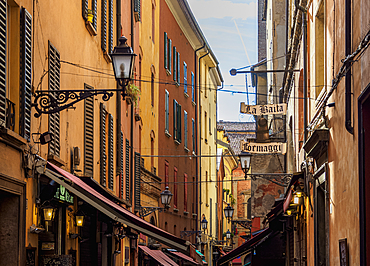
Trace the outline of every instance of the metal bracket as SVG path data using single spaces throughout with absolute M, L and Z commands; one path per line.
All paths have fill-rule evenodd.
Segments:
M 160 212 L 161 212 L 166 208 L 158 207 L 141 206 L 140 207 L 139 212 L 139 216 L 142 218 L 149 215 L 154 212 L 158 210 Z
M 237 224 L 243 227 L 244 228 L 249 230 L 252 225 L 252 221 L 240 220 L 233 220 L 231 221 L 233 226 L 233 224 Z
M 180 237 L 182 238 L 194 235 L 195 234 L 197 234 L 199 236 L 201 235 L 201 231 L 180 231 Z

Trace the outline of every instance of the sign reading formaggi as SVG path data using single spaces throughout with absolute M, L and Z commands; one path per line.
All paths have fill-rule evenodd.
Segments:
M 247 105 L 243 102 L 241 102 L 240 108 L 240 112 L 255 115 L 262 115 L 281 114 L 286 114 L 287 109 L 287 105 L 285 103 L 281 104 L 261 105 Z
M 269 154 L 273 153 L 284 154 L 286 153 L 286 143 L 256 143 L 241 141 L 240 146 L 241 144 L 241 151 L 243 151 L 251 153 L 264 154 Z

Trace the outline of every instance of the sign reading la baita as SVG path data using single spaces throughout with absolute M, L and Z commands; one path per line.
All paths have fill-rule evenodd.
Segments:
M 286 143 L 279 143 L 275 142 L 267 143 L 262 143 L 246 142 L 242 140 L 240 144 L 241 151 L 252 153 L 261 154 L 269 154 L 273 153 L 280 154 L 285 154 L 286 152 Z
M 241 113 L 245 113 L 253 115 L 262 115 L 281 114 L 286 114 L 287 108 L 287 107 L 286 103 L 279 104 L 263 105 L 247 105 L 243 102 L 241 102 L 240 107 L 240 111 Z

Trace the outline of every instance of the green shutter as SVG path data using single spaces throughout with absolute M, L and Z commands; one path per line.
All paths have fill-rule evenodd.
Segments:
M 177 137 L 177 101 L 175 100 L 173 100 L 173 134 L 175 140 Z
M 171 74 L 172 70 L 172 41 L 171 39 L 167 39 L 169 40 L 168 45 L 168 52 L 169 56 L 168 61 L 168 69 Z
M 85 176 L 88 176 L 93 177 L 94 161 L 93 162 L 94 148 L 94 99 L 93 97 L 89 97 L 84 100 L 84 163 L 84 168 Z M 85 84 L 85 89 L 93 89 L 93 87 L 91 87 Z
M 0 1 L 0 126 L 5 126 L 6 118 L 6 74 L 7 76 L 6 69 L 6 59 L 7 49 L 6 45 L 7 27 L 6 22 L 7 24 L 7 2 L 5 1 Z
M 106 136 L 106 111 L 104 106 L 103 103 L 100 103 L 100 184 L 105 187 L 106 185 Z
M 113 121 L 113 117 L 110 113 L 108 116 L 108 185 L 109 189 L 113 190 L 114 182 L 114 135 L 113 130 L 114 132 Z
M 181 130 L 182 126 L 181 117 L 182 112 L 181 110 L 181 106 L 182 105 L 178 104 L 177 109 L 177 138 L 178 142 L 182 143 L 181 142 L 181 138 L 182 134 Z
M 135 201 L 135 210 L 139 210 L 141 205 L 140 184 L 140 178 L 141 168 L 140 164 L 141 160 L 140 157 L 140 153 L 135 152 L 134 157 L 134 183 Z
M 48 55 L 49 73 L 49 91 L 55 91 L 60 89 L 60 55 L 56 48 L 49 42 L 49 51 Z M 52 142 L 49 142 L 49 154 L 53 154 L 60 157 L 60 119 L 59 112 L 55 112 L 57 113 L 49 114 L 49 131 L 53 136 Z M 51 92 L 52 96 L 54 94 Z M 53 96 L 56 98 L 56 95 Z
M 168 69 L 168 39 L 167 34 L 168 33 L 164 32 L 164 68 L 167 69 Z
M 169 93 L 166 89 L 165 92 L 165 131 L 169 132 Z
M 184 85 L 183 83 L 184 89 L 184 93 L 187 93 L 187 65 L 184 61 L 183 65 L 184 63 Z
M 177 82 L 180 83 L 180 72 L 181 74 L 180 69 L 180 55 L 177 51 Z
M 174 45 L 173 50 L 173 79 L 176 83 L 177 81 L 177 55 L 176 48 Z
M 32 18 L 25 8 L 21 8 L 21 32 L 20 41 L 21 45 L 20 50 L 20 110 L 20 135 L 26 139 L 30 141 L 31 133 L 31 97 L 32 93 L 31 89 L 32 75 Z
M 101 9 L 102 18 L 101 19 L 101 47 L 104 52 L 106 51 L 107 43 L 106 45 L 107 28 L 106 23 L 107 25 L 107 18 L 106 14 L 107 10 L 107 4 L 106 0 L 102 0 Z
M 187 113 L 184 109 L 184 145 L 187 149 L 188 143 L 188 124 L 187 126 L 188 121 L 187 117 Z
M 130 144 L 128 139 L 126 139 L 125 157 L 125 166 L 126 170 L 125 171 L 126 195 L 126 200 L 129 201 L 131 200 L 130 183 Z

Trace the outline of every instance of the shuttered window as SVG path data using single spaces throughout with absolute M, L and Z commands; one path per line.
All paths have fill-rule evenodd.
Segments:
M 186 111 L 184 109 L 184 147 L 187 148 L 188 146 L 188 124 L 187 126 L 188 122 L 188 115 Z
M 130 144 L 128 139 L 126 139 L 125 156 L 125 175 L 126 193 L 126 200 L 129 201 L 131 200 L 130 183 Z
M 124 142 L 123 133 L 124 132 L 120 131 L 120 198 L 124 199 L 124 171 L 123 173 L 124 165 L 124 152 L 123 154 L 124 148 Z
M 141 1 L 139 0 L 134 0 L 134 14 L 136 22 L 140 21 L 141 19 Z
M 173 108 L 173 115 L 174 133 L 174 139 L 180 143 L 181 143 L 181 105 L 175 100 L 172 102 L 174 103 Z
M 7 73 L 6 66 L 7 64 L 6 59 L 7 49 L 6 44 L 7 28 L 6 24 L 7 20 L 7 5 L 6 1 L 0 1 L 0 126 L 1 126 L 5 125 L 6 121 L 6 77 Z
M 187 174 L 184 174 L 184 212 L 187 212 L 188 208 L 187 210 L 188 194 L 188 178 Z
M 165 187 L 169 186 L 169 164 L 166 160 L 165 163 Z
M 178 193 L 177 188 L 178 190 L 177 178 L 178 170 L 175 166 L 174 169 L 174 188 L 173 203 L 174 201 L 173 205 L 173 209 L 174 208 L 176 209 L 178 205 Z
M 89 8 L 90 9 L 93 15 L 93 18 L 92 25 L 96 32 L 97 28 L 97 0 L 82 0 L 82 16 L 86 22 L 87 19 L 88 17 Z
M 104 53 L 107 49 L 107 44 L 106 40 L 107 36 L 107 0 L 102 0 L 101 5 L 101 47 Z
M 173 79 L 176 83 L 178 82 L 177 77 L 177 51 L 175 45 L 173 48 Z
M 191 83 L 192 97 L 192 102 L 195 102 L 195 94 L 194 79 L 194 74 L 195 73 L 191 72 Z
M 193 151 L 195 151 L 196 143 L 195 127 L 195 121 L 196 120 L 192 119 L 192 145 Z
M 183 63 L 184 67 L 184 85 L 183 83 L 184 89 L 184 93 L 188 94 L 187 93 L 187 65 L 184 61 Z
M 84 100 L 84 170 L 85 176 L 88 176 L 93 177 L 94 159 L 93 154 L 94 156 L 94 99 L 93 97 L 89 97 Z M 89 89 L 93 89 L 94 88 L 86 84 L 85 85 L 85 90 Z
M 165 92 L 165 132 L 169 134 L 169 93 L 166 89 Z
M 114 136 L 113 117 L 110 113 L 108 116 L 108 185 L 109 189 L 113 190 L 114 182 Z
M 168 38 L 168 36 L 166 32 L 164 32 L 164 66 L 167 71 L 167 74 L 170 75 L 171 75 L 172 69 L 172 40 Z
M 177 59 L 177 67 L 176 65 L 177 69 L 177 83 L 180 84 L 180 64 L 181 66 L 180 59 L 180 53 L 178 52 L 176 53 Z
M 49 40 L 48 62 L 49 66 L 49 91 L 56 91 L 60 89 L 60 55 L 56 48 L 52 45 Z M 49 142 L 49 154 L 53 154 L 60 157 L 60 119 L 59 112 L 55 112 L 57 113 L 49 114 L 49 131 L 53 136 L 52 142 Z M 53 92 L 49 92 L 56 98 L 57 98 Z
M 20 135 L 26 139 L 30 141 L 31 113 L 31 95 L 32 63 L 32 18 L 25 8 L 21 8 L 21 18 L 20 55 L 20 116 Z
M 140 192 L 140 182 L 141 164 L 141 158 L 140 153 L 135 152 L 134 157 L 134 183 L 135 201 L 135 209 L 138 210 L 141 205 L 140 199 L 141 201 Z
M 108 42 L 109 46 L 108 49 L 108 53 L 112 53 L 114 48 L 113 41 L 113 14 L 114 16 L 113 9 L 113 0 L 109 0 L 109 29 Z
M 106 111 L 104 106 L 103 103 L 100 103 L 100 184 L 105 187 L 106 185 L 106 157 L 107 159 L 106 150 Z

